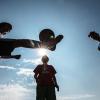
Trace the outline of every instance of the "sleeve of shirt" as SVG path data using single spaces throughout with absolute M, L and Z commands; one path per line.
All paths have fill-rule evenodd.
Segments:
M 39 65 L 32 71 L 36 74 L 40 73 L 39 72 Z
M 52 65 L 52 73 L 55 75 L 57 73 L 54 67 Z

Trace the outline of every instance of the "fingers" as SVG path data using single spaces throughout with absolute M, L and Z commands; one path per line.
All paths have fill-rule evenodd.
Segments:
M 59 86 L 57 85 L 55 86 L 58 92 L 59 92 Z
M 58 85 L 57 90 L 59 93 L 59 87 Z

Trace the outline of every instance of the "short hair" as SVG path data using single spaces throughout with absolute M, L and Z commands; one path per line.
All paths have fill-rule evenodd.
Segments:
M 48 62 L 49 60 L 48 56 L 46 55 L 44 55 L 41 60 L 43 61 L 41 62 Z

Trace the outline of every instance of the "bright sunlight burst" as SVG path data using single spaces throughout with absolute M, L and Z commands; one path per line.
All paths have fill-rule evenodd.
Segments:
M 46 49 L 42 48 L 40 49 L 38 49 L 38 54 L 39 56 L 43 56 L 48 54 L 48 51 Z

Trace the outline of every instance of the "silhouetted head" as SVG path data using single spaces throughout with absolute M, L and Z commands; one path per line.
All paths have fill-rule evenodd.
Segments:
M 42 57 L 42 61 L 43 63 L 47 63 L 49 60 L 48 55 L 47 57 L 46 55 Z
M 40 41 L 45 42 L 49 42 L 47 41 L 51 40 L 55 38 L 55 36 L 54 32 L 50 29 L 44 29 L 40 32 L 39 37 Z
M 6 22 L 2 22 L 1 24 L 0 22 L 0 32 L 3 36 L 4 34 L 5 36 L 6 32 L 10 32 L 11 29 L 12 31 L 12 25 L 11 24 Z

